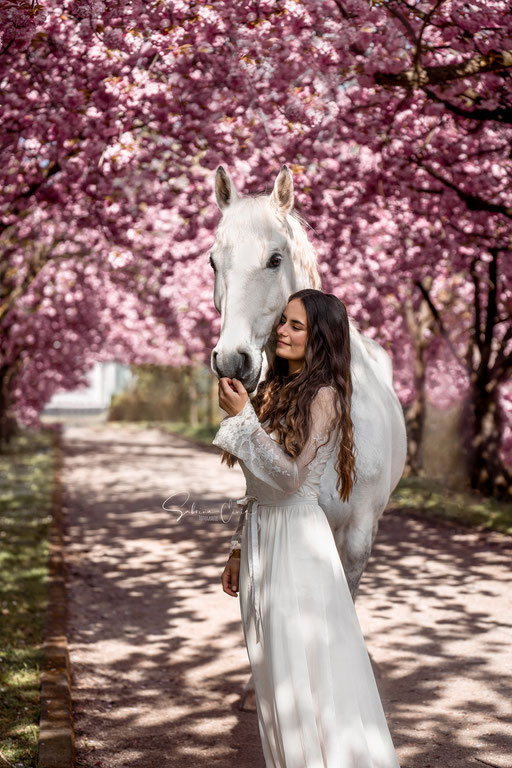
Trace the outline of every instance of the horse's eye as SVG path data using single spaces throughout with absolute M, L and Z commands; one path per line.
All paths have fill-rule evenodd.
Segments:
M 209 262 L 214 271 L 216 270 L 215 265 L 212 259 L 212 257 L 210 254 L 209 261 Z
M 268 263 L 268 266 L 272 268 L 278 267 L 282 259 L 281 254 L 278 252 L 274 252 L 271 256 Z

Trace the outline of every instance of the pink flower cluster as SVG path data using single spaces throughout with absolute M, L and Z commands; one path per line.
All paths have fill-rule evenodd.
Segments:
M 405 405 L 414 396 L 413 345 L 405 314 L 408 303 L 419 314 L 424 289 L 442 319 L 443 334 L 434 322 L 427 346 L 429 397 L 446 406 L 463 396 L 481 365 L 495 378 L 507 418 L 502 449 L 511 458 L 510 418 L 512 397 L 510 382 L 512 279 L 512 222 L 510 73 L 512 65 L 512 18 L 502 0 L 475 0 L 470 4 L 392 1 L 240 0 L 106 3 L 95 0 L 48 0 L 43 4 L 3 2 L 0 7 L 1 48 L 0 67 L 4 98 L 0 139 L 3 346 L 0 366 L 15 370 L 10 385 L 18 413 L 34 418 L 55 388 L 74 386 L 93 359 L 112 354 L 123 360 L 180 363 L 200 358 L 207 363 L 218 332 L 207 252 L 218 217 L 212 198 L 212 173 L 219 162 L 228 167 L 240 188 L 251 194 L 266 191 L 282 162 L 294 171 L 297 207 L 314 229 L 325 289 L 338 293 L 363 331 L 377 338 L 394 356 L 397 389 Z M 498 265 L 495 290 L 491 284 L 492 264 Z M 475 307 L 479 306 L 481 327 L 475 330 Z

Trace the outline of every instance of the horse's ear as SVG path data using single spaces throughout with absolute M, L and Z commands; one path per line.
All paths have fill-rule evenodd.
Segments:
M 221 211 L 222 211 L 240 197 L 229 175 L 223 167 L 219 166 L 216 171 L 215 180 L 215 193 L 217 203 Z
M 276 206 L 280 213 L 285 215 L 291 213 L 294 203 L 294 191 L 292 174 L 287 166 L 283 165 L 275 181 L 273 190 L 270 199 L 271 203 Z

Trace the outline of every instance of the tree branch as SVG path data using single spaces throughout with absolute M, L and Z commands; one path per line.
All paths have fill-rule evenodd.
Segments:
M 48 264 L 67 259 L 80 258 L 87 256 L 88 251 L 84 248 L 77 252 L 65 253 L 55 257 L 51 255 L 56 246 L 66 241 L 66 237 L 60 237 L 52 241 L 51 246 L 44 248 L 35 254 L 32 260 L 27 259 L 28 263 L 27 272 L 20 284 L 12 286 L 12 290 L 8 293 L 4 291 L 0 297 L 0 321 L 5 321 L 5 318 L 15 305 L 19 299 L 25 296 L 42 271 Z
M 409 38 L 413 44 L 417 46 L 418 42 L 418 39 L 414 29 L 407 18 L 395 8 L 390 4 L 386 4 L 386 11 L 391 15 L 395 17 L 402 25 L 406 31 Z
M 432 91 L 425 87 L 424 91 L 430 99 L 444 105 L 449 111 L 458 116 L 470 119 L 484 121 L 488 120 L 508 124 L 512 124 L 512 107 L 500 107 L 493 110 L 478 108 L 471 110 L 467 110 L 442 99 Z
M 395 73 L 376 72 L 374 76 L 376 84 L 397 87 L 417 88 L 429 85 L 441 84 L 468 77 L 488 72 L 495 72 L 512 67 L 512 51 L 491 51 L 485 55 L 476 55 L 464 61 L 454 64 L 425 67 L 420 66 L 415 69 L 410 69 Z
M 345 20 L 350 20 L 350 16 L 340 1 L 341 0 L 334 0 L 335 4 L 340 12 L 340 13 Z
M 476 195 L 466 192 L 452 182 L 441 174 L 423 163 L 421 160 L 415 159 L 415 163 L 429 173 L 432 177 L 441 182 L 447 187 L 453 190 L 457 195 L 467 206 L 469 210 L 478 211 L 485 211 L 493 213 L 498 213 L 512 219 L 512 207 L 497 203 L 493 203 Z
M 16 215 L 20 212 L 20 207 L 16 205 L 16 203 L 30 197 L 36 193 L 49 179 L 60 171 L 61 167 L 57 160 L 52 166 L 50 166 L 45 176 L 37 182 L 32 183 L 29 188 L 15 198 L 13 202 L 15 206 L 9 211 L 9 215 Z M 11 225 L 4 221 L 0 223 L 0 233 L 2 233 Z
M 494 363 L 489 372 L 490 377 L 494 380 L 499 380 L 504 378 L 512 372 L 512 350 L 505 354 L 505 349 L 507 344 L 512 338 L 512 324 L 507 330 L 501 342 L 501 348 L 497 355 Z
M 463 370 L 466 371 L 466 367 L 459 357 L 444 326 L 442 319 L 429 294 L 428 290 L 420 280 L 416 280 L 415 284 L 419 289 L 424 299 L 428 306 L 433 317 L 437 324 L 442 337 L 447 344 L 455 359 Z
M 489 350 L 489 356 L 490 354 L 496 315 L 498 310 L 497 303 L 497 270 L 498 250 L 490 247 L 489 251 L 493 259 L 489 262 L 488 269 L 489 279 L 488 288 L 489 286 L 484 337 L 485 343 Z
M 480 361 L 482 358 L 482 347 L 481 332 L 480 328 L 481 322 L 480 289 L 480 283 L 476 268 L 476 264 L 480 260 L 476 257 L 472 259 L 470 267 L 470 273 L 474 286 L 474 295 L 475 315 L 473 331 L 472 335 L 474 344 L 475 342 L 480 356 Z M 473 357 L 471 341 L 468 345 L 467 353 L 468 369 L 473 371 Z

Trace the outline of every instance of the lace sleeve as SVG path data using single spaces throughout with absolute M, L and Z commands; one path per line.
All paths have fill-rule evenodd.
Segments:
M 312 401 L 310 412 L 310 434 L 299 456 L 294 459 L 285 452 L 265 431 L 259 422 L 250 399 L 245 404 L 243 409 L 237 415 L 224 418 L 213 440 L 213 444 L 225 449 L 242 460 L 251 472 L 272 487 L 290 494 L 295 492 L 305 481 L 309 473 L 309 463 L 315 454 L 317 445 L 326 443 L 331 422 L 335 412 L 335 401 L 336 393 L 333 387 L 325 386 L 319 389 Z

